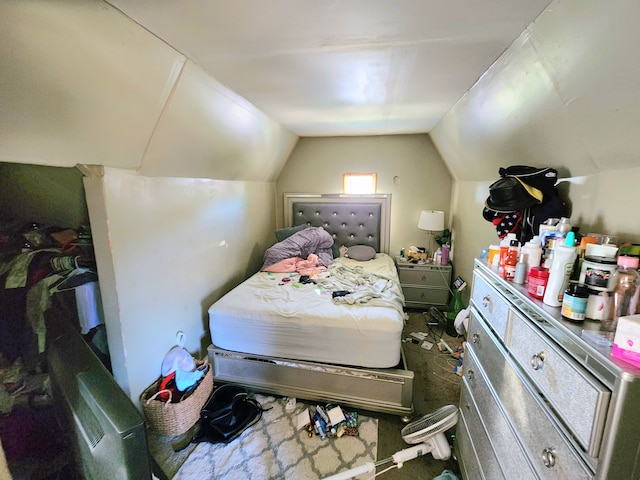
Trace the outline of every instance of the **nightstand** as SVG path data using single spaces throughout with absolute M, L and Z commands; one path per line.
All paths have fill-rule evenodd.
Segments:
M 451 265 L 426 264 L 420 264 L 412 263 L 396 255 L 395 258 L 402 290 L 405 297 L 405 306 L 409 308 L 421 308 L 432 305 L 439 307 L 446 307 L 448 303 L 449 298 L 452 268 Z

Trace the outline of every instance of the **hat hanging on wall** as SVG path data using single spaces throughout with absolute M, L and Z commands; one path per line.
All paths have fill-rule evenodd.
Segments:
M 537 204 L 541 203 L 544 197 L 543 192 L 536 188 L 526 184 L 516 177 L 512 176 L 504 176 L 489 186 L 489 190 L 490 194 L 485 203 L 486 207 L 496 212 L 505 213 L 523 210 Z

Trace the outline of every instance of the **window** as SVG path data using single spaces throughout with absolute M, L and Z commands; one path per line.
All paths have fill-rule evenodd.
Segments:
M 343 193 L 348 194 L 373 194 L 377 192 L 377 173 L 343 173 Z

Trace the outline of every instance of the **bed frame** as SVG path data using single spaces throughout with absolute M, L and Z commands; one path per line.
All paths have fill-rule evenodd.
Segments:
M 389 369 L 376 369 L 346 366 L 245 354 L 226 350 L 210 345 L 208 349 L 209 361 L 213 369 L 213 377 L 216 382 L 241 384 L 254 391 L 299 398 L 310 401 L 330 402 L 372 411 L 401 415 L 406 422 L 414 411 L 412 399 L 414 373 L 407 368 L 405 356 L 402 351 L 399 365 Z M 348 246 L 358 244 L 370 245 L 380 252 L 389 253 L 391 195 L 335 195 L 285 194 L 284 203 L 285 227 L 306 224 L 317 227 L 321 226 L 331 233 L 336 244 Z

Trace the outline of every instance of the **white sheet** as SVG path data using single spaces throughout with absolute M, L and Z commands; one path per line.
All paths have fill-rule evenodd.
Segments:
M 330 291 L 324 291 L 312 283 L 296 286 L 299 275 L 259 272 L 228 293 L 209 308 L 209 321 L 212 343 L 221 348 L 244 353 L 336 364 L 375 368 L 393 368 L 399 364 L 404 316 L 397 308 L 379 306 L 334 304 Z M 334 260 L 349 265 L 362 265 L 367 271 L 394 276 L 398 294 L 402 295 L 394 263 L 391 257 L 385 254 L 378 254 L 374 260 L 359 262 L 344 258 Z M 291 278 L 290 282 L 282 282 L 283 278 Z

